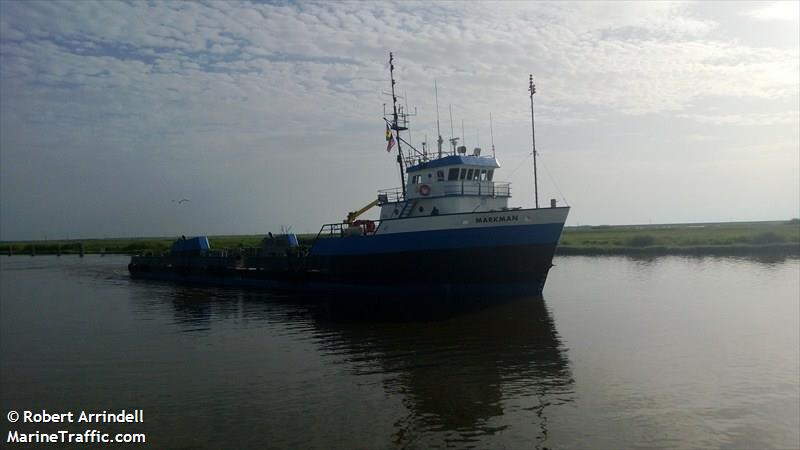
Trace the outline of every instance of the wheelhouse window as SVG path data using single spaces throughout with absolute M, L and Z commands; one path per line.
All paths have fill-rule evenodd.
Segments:
M 463 168 L 461 169 L 460 170 L 460 180 L 464 180 L 466 177 L 467 171 L 468 170 Z
M 438 170 L 437 173 L 437 181 L 444 181 L 444 171 L 442 170 Z
M 492 181 L 493 177 L 493 170 L 488 170 L 487 173 L 487 179 L 488 181 Z
M 449 181 L 458 180 L 459 174 L 459 169 L 457 168 L 450 168 L 448 174 L 448 179 Z
M 487 179 L 487 170 L 481 170 L 480 173 L 480 181 L 486 181 Z
M 473 174 L 474 170 L 472 169 L 468 169 L 466 177 L 466 181 L 467 180 L 471 181 L 473 178 Z

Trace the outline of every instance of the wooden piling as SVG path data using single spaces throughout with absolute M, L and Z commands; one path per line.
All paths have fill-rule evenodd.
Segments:
M 36 251 L 35 246 L 34 244 L 31 244 L 30 254 L 32 257 L 36 255 Z
M 8 250 L 8 256 L 13 256 L 13 245 L 10 245 L 9 243 Z
M 80 243 L 79 244 L 79 255 L 82 259 L 84 256 L 84 246 L 82 242 Z

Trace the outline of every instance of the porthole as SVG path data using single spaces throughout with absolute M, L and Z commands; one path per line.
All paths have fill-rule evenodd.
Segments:
M 419 212 L 423 212 L 424 211 L 424 207 L 422 206 L 419 207 Z

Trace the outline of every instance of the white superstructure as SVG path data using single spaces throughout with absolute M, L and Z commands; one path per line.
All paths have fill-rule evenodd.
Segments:
M 406 195 L 404 199 L 400 188 L 379 191 L 379 204 L 381 208 L 380 220 L 461 213 L 499 211 L 507 209 L 510 195 L 510 183 L 494 181 L 494 171 L 500 167 L 494 157 L 450 155 L 441 158 L 419 163 L 407 169 Z

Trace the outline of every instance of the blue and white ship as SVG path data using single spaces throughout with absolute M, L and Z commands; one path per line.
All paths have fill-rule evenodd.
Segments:
M 452 150 L 443 153 L 441 135 L 436 153 L 419 152 L 404 140 L 400 133 L 408 129 L 407 115 L 396 104 L 393 58 L 390 54 L 393 110 L 387 122 L 387 140 L 396 143 L 403 187 L 380 191 L 375 202 L 380 208 L 380 220 L 376 222 L 352 220 L 364 210 L 351 213 L 346 222 L 324 225 L 310 251 L 310 269 L 333 281 L 360 283 L 441 285 L 457 287 L 511 287 L 540 292 L 544 285 L 570 207 L 557 207 L 554 200 L 545 208 L 532 208 L 510 207 L 511 184 L 494 179 L 500 165 L 494 155 L 483 156 L 479 147 L 469 152 L 451 138 Z M 531 78 L 529 90 L 532 99 L 535 89 Z
M 483 155 L 478 147 L 469 152 L 465 146 L 457 146 L 457 139 L 451 139 L 451 149 L 442 149 L 443 138 L 439 135 L 437 152 L 418 151 L 405 140 L 402 133 L 408 131 L 408 116 L 396 103 L 393 57 L 390 53 L 393 109 L 386 121 L 386 133 L 389 150 L 396 145 L 402 187 L 378 191 L 376 199 L 362 209 L 350 213 L 344 221 L 324 225 L 309 248 L 303 248 L 293 236 L 269 237 L 260 249 L 240 249 L 232 255 L 212 251 L 207 244 L 185 255 L 178 251 L 166 256 L 135 256 L 130 266 L 131 275 L 154 278 L 266 287 L 291 287 L 303 289 L 376 288 L 389 291 L 414 287 L 430 291 L 465 292 L 477 289 L 490 292 L 515 291 L 538 293 L 543 289 L 569 209 L 551 200 L 549 207 L 539 208 L 537 191 L 534 208 L 511 207 L 511 183 L 495 180 L 500 165 L 494 155 Z M 368 209 L 380 207 L 379 220 L 358 220 Z M 531 78 L 529 88 L 532 112 L 535 87 Z M 534 177 L 536 157 L 534 137 Z

